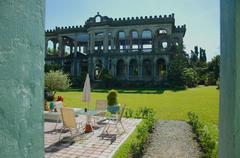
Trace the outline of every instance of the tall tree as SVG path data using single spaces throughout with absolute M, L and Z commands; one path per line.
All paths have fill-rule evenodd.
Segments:
M 216 80 L 218 80 L 219 76 L 220 68 L 220 55 L 218 55 L 214 57 L 208 64 L 208 70 L 209 72 L 213 72 Z
M 184 68 L 188 67 L 188 57 L 185 51 L 184 50 L 184 46 L 182 45 L 177 45 L 179 46 L 174 46 L 171 48 L 172 54 L 170 65 L 169 64 L 168 79 L 169 83 L 172 87 L 185 86 L 184 81 L 184 79 L 182 75 L 184 70 Z

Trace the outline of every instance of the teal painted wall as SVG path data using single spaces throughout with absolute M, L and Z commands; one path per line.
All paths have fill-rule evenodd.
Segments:
M 220 95 L 220 103 L 219 141 L 219 158 L 240 158 L 240 0 L 221 0 L 221 61 L 220 88 L 221 86 Z
M 44 32 L 45 0 L 0 0 L 0 158 L 39 158 L 44 157 L 43 128 L 43 85 L 44 51 Z

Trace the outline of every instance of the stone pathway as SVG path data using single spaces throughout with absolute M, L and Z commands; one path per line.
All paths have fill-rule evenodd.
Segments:
M 45 122 L 44 125 L 45 148 L 45 158 L 108 158 L 112 157 L 117 150 L 121 145 L 134 130 L 141 121 L 140 119 L 129 119 L 123 118 L 122 121 L 124 125 L 126 132 L 120 135 L 118 135 L 115 127 L 109 127 L 109 133 L 108 137 L 104 137 L 104 139 L 100 136 L 104 125 L 98 125 L 99 127 L 98 129 L 94 129 L 94 132 L 87 134 L 80 134 L 76 137 L 65 142 L 59 141 L 60 129 L 62 125 L 61 123 L 58 124 L 57 129 L 53 131 L 56 124 L 55 123 Z M 87 119 L 83 116 L 81 116 L 76 118 L 78 123 L 79 122 Z M 69 138 L 70 134 L 69 132 L 64 133 L 63 131 L 62 138 Z
M 185 122 L 183 121 L 160 121 L 156 123 L 156 127 L 154 132 L 150 140 L 151 142 L 148 146 L 146 152 L 143 157 L 144 158 L 200 158 L 202 154 L 200 151 L 200 148 L 198 144 L 194 138 L 194 134 L 192 132 L 191 126 Z

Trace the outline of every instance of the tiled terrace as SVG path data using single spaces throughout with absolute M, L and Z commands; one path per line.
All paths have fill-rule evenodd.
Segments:
M 63 132 L 61 141 L 59 141 L 60 129 L 63 123 L 59 123 L 56 130 L 53 130 L 56 124 L 56 123 L 45 122 L 45 131 L 44 129 L 45 137 L 45 158 L 87 158 L 85 157 L 92 158 L 105 158 L 112 157 L 113 155 L 121 145 L 134 130 L 136 126 L 142 120 L 138 119 L 129 119 L 123 118 L 122 121 L 126 131 L 125 133 L 118 135 L 116 130 L 113 126 L 109 130 L 109 135 L 105 135 L 103 140 L 101 136 L 100 136 L 104 126 L 104 122 L 97 124 L 95 124 L 94 128 L 94 132 L 86 134 L 83 133 L 83 131 L 71 140 L 66 138 L 70 137 L 70 132 Z M 85 116 L 77 117 L 77 121 L 82 121 L 86 120 Z

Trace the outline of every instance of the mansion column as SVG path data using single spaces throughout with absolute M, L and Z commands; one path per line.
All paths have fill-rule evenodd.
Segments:
M 108 51 L 108 32 L 106 30 L 103 43 L 104 51 L 104 53 L 107 53 Z
M 125 67 L 125 76 L 126 80 L 129 80 L 129 64 L 130 63 L 126 62 Z
M 139 80 L 142 80 L 142 60 L 139 60 L 138 65 L 138 69 L 139 71 L 138 76 Z
M 73 41 L 74 48 L 73 61 L 73 76 L 77 76 L 77 69 L 78 71 L 77 64 L 77 48 L 78 44 L 77 46 L 77 41 Z
M 53 43 L 53 51 L 55 55 L 56 53 L 56 46 L 57 42 L 55 40 Z
M 151 69 L 152 67 L 151 71 L 152 69 L 152 75 L 151 73 L 152 79 L 153 80 L 155 80 L 155 64 L 154 59 L 151 59 Z
M 156 73 L 157 73 L 156 70 L 156 61 L 155 63 L 153 59 L 152 61 L 153 67 L 152 71 L 153 69 L 153 80 L 155 81 L 157 77 L 155 76 L 157 76 Z
M 63 37 L 61 36 L 58 37 L 59 45 L 59 55 L 61 58 L 61 66 L 65 65 L 64 64 L 63 58 L 64 56 L 64 50 L 65 52 L 64 46 Z
M 159 39 L 157 35 L 155 33 L 153 40 L 153 51 L 154 49 L 155 53 L 159 53 L 160 50 L 158 49 Z

